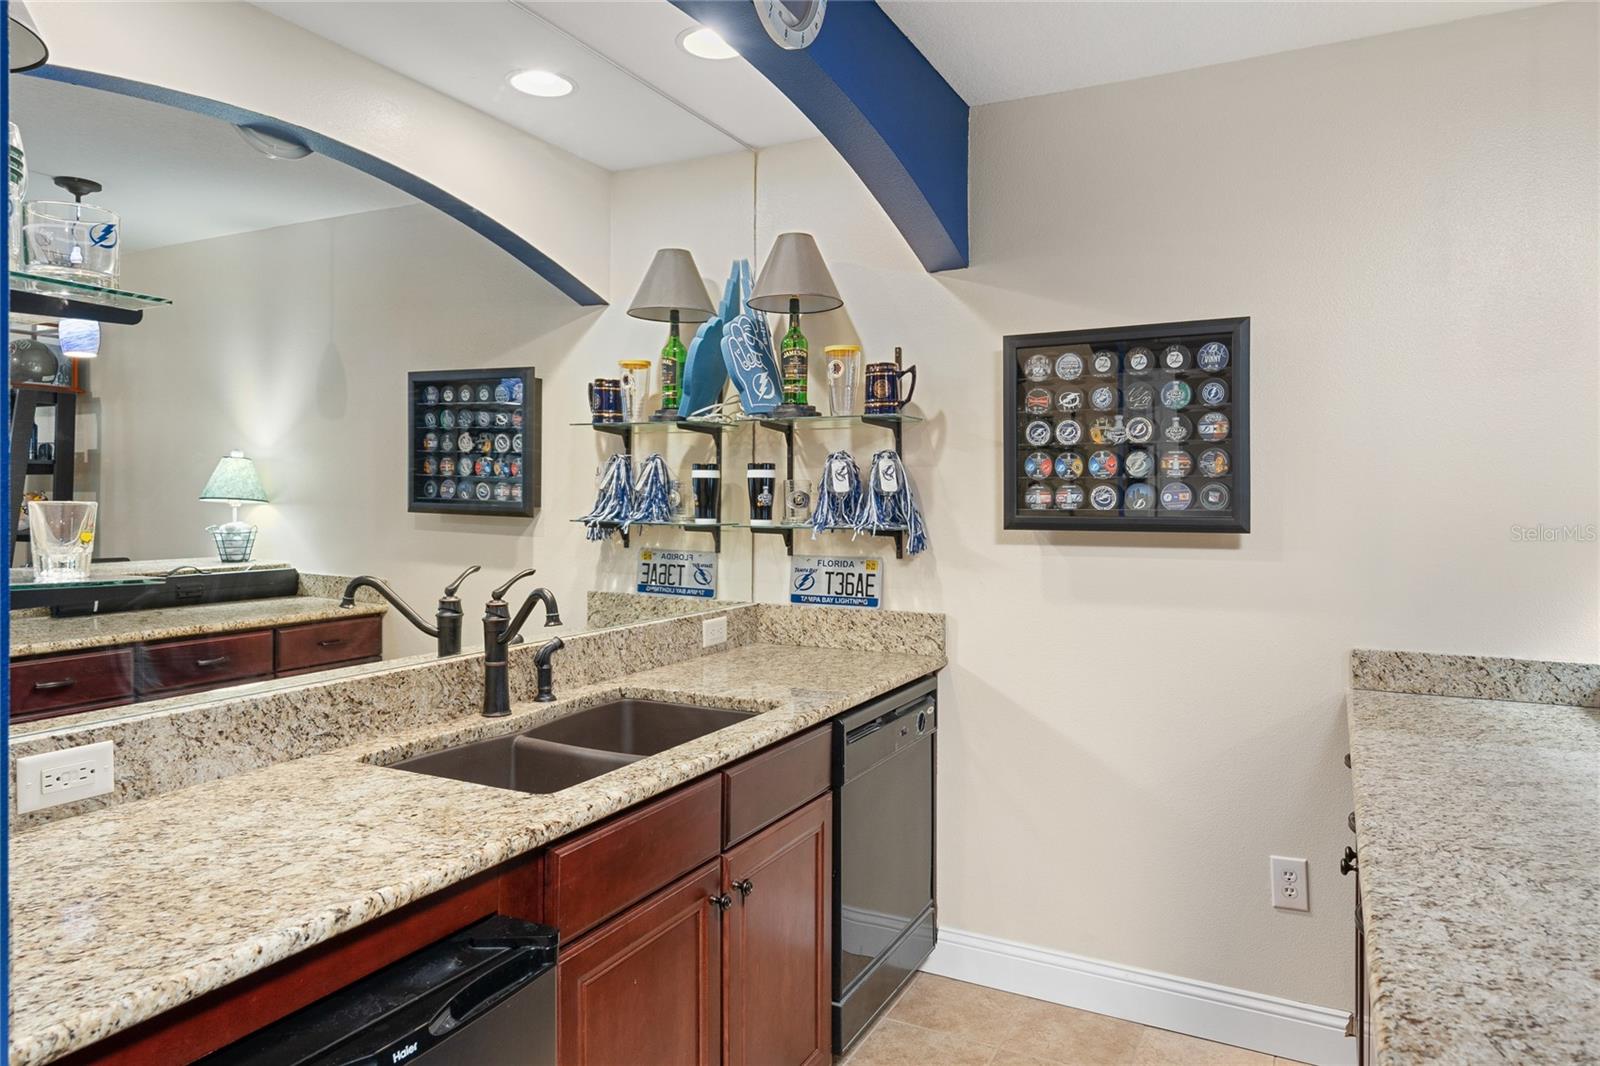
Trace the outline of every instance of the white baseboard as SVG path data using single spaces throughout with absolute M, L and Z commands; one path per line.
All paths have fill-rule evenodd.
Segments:
M 923 968 L 926 972 L 1321 1066 L 1350 1066 L 1356 1062 L 1356 1041 L 1343 1035 L 1349 1013 L 1200 981 L 1111 963 L 968 932 L 941 927 L 937 946 Z

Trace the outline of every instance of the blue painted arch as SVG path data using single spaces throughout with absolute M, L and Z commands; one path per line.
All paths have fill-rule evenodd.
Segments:
M 938 271 L 968 266 L 968 105 L 873 0 L 832 0 L 819 33 L 806 49 L 791 51 L 778 46 L 766 33 L 755 6 L 747 0 L 671 0 L 677 7 L 717 32 L 800 109 L 841 154 L 885 210 L 927 271 Z
M 581 306 L 602 306 L 608 302 L 560 264 L 518 234 L 466 202 L 414 174 L 383 159 L 313 130 L 239 107 L 157 85 L 84 70 L 47 64 L 26 73 L 30 76 L 104 90 L 188 110 L 233 124 L 253 127 L 304 146 L 321 155 L 341 162 L 399 189 L 457 220 L 499 247 Z

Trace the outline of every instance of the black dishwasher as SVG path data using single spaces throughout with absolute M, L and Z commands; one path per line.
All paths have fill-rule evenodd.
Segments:
M 555 1066 L 556 930 L 515 919 L 496 915 L 435 943 L 201 1060 L 203 1066 L 395 1066 L 400 1063 L 445 1066 L 515 1063 L 519 1066 Z
M 934 898 L 936 679 L 928 676 L 834 720 L 833 785 L 835 796 L 833 1034 L 836 1053 L 849 1047 L 928 957 L 937 939 Z

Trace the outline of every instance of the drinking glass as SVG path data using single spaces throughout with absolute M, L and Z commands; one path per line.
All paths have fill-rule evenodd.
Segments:
M 812 514 L 812 502 L 814 498 L 813 484 L 810 480 L 792 479 L 784 482 L 784 503 L 783 520 L 786 525 L 804 525 L 810 521 Z
M 624 421 L 634 423 L 644 421 L 644 405 L 650 389 L 650 372 L 653 364 L 648 360 L 619 360 L 622 401 Z
M 30 271 L 88 284 L 115 286 L 118 278 L 118 246 L 120 242 L 120 221 L 115 213 L 90 204 L 49 201 L 35 201 L 27 203 L 24 210 L 23 243 L 27 267 Z
M 829 346 L 825 348 L 830 414 L 835 416 L 854 415 L 861 360 L 861 349 L 856 346 Z
M 34 581 L 42 583 L 79 581 L 88 578 L 93 551 L 97 508 L 96 502 L 60 501 L 29 501 L 29 531 L 35 572 Z

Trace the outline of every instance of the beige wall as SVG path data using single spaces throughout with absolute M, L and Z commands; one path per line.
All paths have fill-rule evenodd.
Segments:
M 814 231 L 847 303 L 844 312 L 810 320 L 812 346 L 859 337 L 874 358 L 899 345 L 922 370 L 920 405 L 933 421 L 907 435 L 908 460 L 925 502 L 934 544 L 928 557 L 889 566 L 888 605 L 949 611 L 950 649 L 941 755 L 941 919 L 948 926 L 1334 1007 L 1348 1005 L 1352 885 L 1336 871 L 1350 805 L 1343 705 L 1348 650 L 1368 646 L 1590 659 L 1599 655 L 1600 553 L 1593 543 L 1516 543 L 1512 524 L 1597 523 L 1596 8 L 1548 7 L 1135 82 L 979 108 L 972 114 L 971 269 L 928 276 L 847 167 L 820 141 L 762 152 L 759 187 L 760 249 L 789 227 Z M 1252 318 L 1253 532 L 1240 537 L 1009 533 L 1000 526 L 1000 347 L 1003 334 L 1249 314 Z M 1311 914 L 1274 912 L 1268 904 L 1268 854 L 1309 858 Z M 762 550 L 756 578 L 763 600 L 783 596 L 782 556 Z
M 104 554 L 138 558 L 206 555 L 213 549 L 203 527 L 226 519 L 227 509 L 195 499 L 220 454 L 237 446 L 255 459 L 272 503 L 243 513 L 260 527 L 257 556 L 288 560 L 309 571 L 380 574 L 427 615 L 443 584 L 471 562 L 498 576 L 531 565 L 560 599 L 567 622 L 583 622 L 585 590 L 627 588 L 638 556 L 614 542 L 591 544 L 570 520 L 591 507 L 596 467 L 616 445 L 574 421 L 588 417 L 583 382 L 615 371 L 618 358 L 657 352 L 666 327 L 626 317 L 626 304 L 657 247 L 667 243 L 689 246 L 708 275 L 725 275 L 727 260 L 751 252 L 751 160 L 732 155 L 614 176 L 609 196 L 619 221 L 606 249 L 623 302 L 599 310 L 578 308 L 490 243 L 429 207 L 400 208 L 181 245 L 126 257 L 124 283 L 173 298 L 174 306 L 150 312 L 138 328 L 109 330 L 92 378 L 92 424 Z M 543 504 L 535 519 L 411 514 L 405 510 L 406 371 L 531 364 L 544 381 Z M 747 598 L 748 541 L 729 536 L 720 581 L 723 598 Z M 656 434 L 641 449 L 670 448 L 668 459 L 683 468 L 705 448 L 697 436 Z M 389 652 L 425 652 L 431 644 L 393 616 L 385 629 Z M 479 575 L 462 592 L 472 618 L 492 582 Z M 688 535 L 666 530 L 653 543 L 699 547 Z

